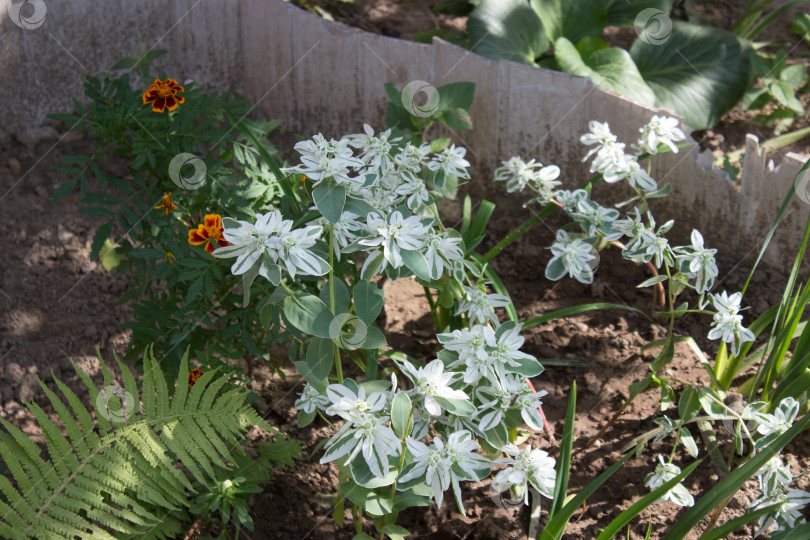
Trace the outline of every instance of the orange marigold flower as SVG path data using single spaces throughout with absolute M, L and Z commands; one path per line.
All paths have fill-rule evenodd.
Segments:
M 225 240 L 223 235 L 224 229 L 222 225 L 221 216 L 217 214 L 207 214 L 204 218 L 204 223 L 198 225 L 197 229 L 190 229 L 188 233 L 188 242 L 192 245 L 204 245 L 206 251 L 212 254 L 216 247 L 212 241 L 213 239 L 220 248 L 231 245 Z
M 163 82 L 156 78 L 143 95 L 143 104 L 152 104 L 152 111 L 161 113 L 167 109 L 170 111 L 177 109 L 178 105 L 184 103 L 184 97 L 177 96 L 177 92 L 184 92 L 184 88 L 176 81 L 172 79 L 167 79 Z
M 165 214 L 167 215 L 175 210 L 177 207 L 175 203 L 173 203 L 171 193 L 167 193 L 163 195 L 160 205 L 153 208 L 158 209 L 165 209 Z
M 195 368 L 188 375 L 188 382 L 189 388 L 193 387 L 196 382 L 205 372 Z

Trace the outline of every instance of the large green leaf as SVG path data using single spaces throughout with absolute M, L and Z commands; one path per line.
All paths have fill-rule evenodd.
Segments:
M 673 0 L 607 0 L 607 26 L 630 27 L 634 26 L 638 17 L 643 16 L 642 12 L 646 9 L 652 9 L 662 12 L 668 13 L 672 6 Z
M 319 337 L 331 339 L 330 328 L 334 318 L 330 310 L 318 297 L 300 292 L 285 298 L 283 304 L 283 313 L 290 323 L 302 332 Z
M 467 26 L 471 50 L 483 56 L 494 59 L 503 59 L 537 66 L 535 60 L 547 51 L 549 43 L 540 20 L 535 12 L 526 0 L 482 0 L 469 16 Z
M 615 91 L 646 105 L 654 105 L 656 98 L 652 89 L 645 83 L 644 79 L 627 51 L 620 48 L 603 48 L 596 51 L 583 58 L 573 44 L 563 37 L 555 41 L 554 54 L 557 61 L 562 70 L 572 74 L 591 78 L 595 84 L 601 88 Z
M 559 38 L 564 37 L 575 43 L 586 37 L 601 37 L 607 22 L 607 9 L 605 0 L 531 0 L 531 5 L 541 20 L 545 31 L 550 41 L 555 43 Z
M 686 123 L 695 129 L 706 129 L 716 124 L 724 114 L 739 102 L 746 90 L 750 79 L 752 49 L 747 42 L 728 32 L 714 27 L 706 27 L 684 22 L 673 22 L 671 36 L 664 42 L 656 45 L 637 39 L 629 52 L 644 79 L 656 94 L 656 106 L 666 107 L 683 117 Z
M 359 281 L 354 286 L 352 292 L 354 299 L 356 313 L 359 319 L 367 325 L 371 325 L 376 319 L 381 311 L 384 301 L 384 292 L 375 283 L 368 281 Z
M 312 194 L 313 200 L 321 214 L 331 223 L 337 223 L 342 215 L 346 200 L 346 191 L 345 187 L 339 184 L 325 181 L 321 183 L 313 189 Z

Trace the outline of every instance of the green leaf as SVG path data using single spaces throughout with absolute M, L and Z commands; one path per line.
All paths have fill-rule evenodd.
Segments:
M 200 276 L 195 280 L 192 283 L 189 287 L 186 292 L 185 299 L 185 304 L 188 305 L 195 304 L 198 296 L 202 289 L 204 282 L 204 275 L 200 273 Z
M 660 275 L 658 276 L 654 276 L 644 281 L 636 286 L 638 288 L 645 288 L 666 281 L 669 277 L 665 275 Z
M 466 400 L 447 398 L 435 396 L 436 401 L 438 402 L 440 406 L 452 414 L 459 416 L 471 416 L 477 411 L 473 404 Z
M 696 461 L 686 468 L 683 472 L 649 493 L 620 514 L 597 536 L 596 540 L 610 540 L 628 523 L 643 511 L 644 509 L 653 504 L 661 497 L 690 474 L 702 461 Z
M 810 535 L 810 523 L 803 523 L 798 525 L 794 528 L 776 533 L 770 536 L 770 540 L 806 540 Z
M 673 4 L 673 0 L 607 0 L 607 15 L 606 26 L 631 27 L 635 25 L 636 18 L 640 16 L 642 11 L 646 9 L 653 9 L 667 13 L 669 12 Z
M 373 282 L 364 280 L 355 284 L 352 290 L 354 301 L 356 315 L 361 321 L 367 325 L 371 325 L 377 318 L 383 306 L 384 300 L 384 292 Z
M 574 514 L 597 489 L 609 478 L 627 461 L 635 454 L 631 452 L 624 456 L 591 482 L 579 493 L 572 499 L 565 504 L 562 509 L 555 513 L 541 533 L 539 540 L 559 540 L 562 536 L 566 526 Z
M 284 315 L 291 324 L 304 333 L 323 338 L 331 338 L 329 329 L 333 319 L 333 315 L 327 306 L 318 298 L 312 295 L 300 292 L 296 292 L 295 294 L 284 299 L 283 306 Z
M 729 498 L 763 466 L 786 445 L 807 427 L 810 422 L 810 414 L 805 414 L 802 418 L 795 422 L 793 426 L 774 441 L 744 463 L 707 492 L 673 524 L 664 540 L 674 540 L 684 538 L 694 526 L 725 500 Z
M 685 426 L 678 429 L 680 436 L 681 440 L 688 453 L 695 459 L 698 455 L 698 448 L 689 430 Z
M 409 269 L 418 277 L 426 281 L 431 281 L 431 276 L 430 271 L 426 260 L 423 254 L 417 251 L 405 250 L 401 250 L 400 253 L 404 264 Z
M 362 343 L 357 346 L 357 348 L 366 349 L 378 349 L 388 344 L 387 343 L 385 336 L 381 330 L 374 326 L 368 326 L 366 329 L 366 336 Z
M 541 20 L 550 41 L 555 42 L 560 38 L 564 37 L 575 43 L 587 37 L 601 37 L 607 22 L 607 9 L 605 0 L 531 0 L 531 4 Z
M 672 27 L 672 33 L 664 44 L 653 45 L 640 39 L 636 40 L 630 50 L 630 54 L 647 84 L 651 87 L 656 96 L 655 105 L 670 108 L 685 119 L 685 123 L 695 129 L 706 129 L 716 124 L 724 114 L 738 103 L 747 89 L 750 77 L 752 49 L 748 43 L 734 35 L 716 27 L 706 27 L 675 20 Z
M 521 358 L 516 360 L 519 364 L 519 366 L 514 366 L 510 367 L 510 370 L 526 377 L 534 377 L 540 375 L 544 370 L 543 366 L 541 365 L 539 361 L 533 358 Z
M 449 146 L 452 142 L 450 138 L 444 138 L 434 139 L 430 144 L 430 149 L 432 153 L 438 153 L 442 151 Z
M 394 498 L 394 512 L 398 512 L 410 507 L 419 506 L 420 507 L 433 505 L 433 502 L 431 498 L 409 491 L 398 493 Z M 429 487 L 427 491 L 431 491 Z
M 383 533 L 393 540 L 402 540 L 411 534 L 408 530 L 400 526 L 396 525 L 388 525 L 382 529 Z
M 90 259 L 93 260 L 97 258 L 102 247 L 110 235 L 113 223 L 112 221 L 108 221 L 100 226 L 95 233 L 92 241 Z
M 467 26 L 471 48 L 474 52 L 491 59 L 503 59 L 536 66 L 536 60 L 548 50 L 549 43 L 539 17 L 525 0 L 482 0 L 469 16 Z
M 683 391 L 679 400 L 678 410 L 680 418 L 683 422 L 687 422 L 693 419 L 700 412 L 701 404 L 698 392 L 695 388 L 690 386 Z
M 392 485 L 395 481 L 398 475 L 396 467 L 389 467 L 389 473 L 383 478 L 377 477 L 372 473 L 364 457 L 360 454 L 353 459 L 350 464 L 350 471 L 352 478 L 358 485 L 368 489 L 375 489 Z
M 330 181 L 323 181 L 313 189 L 312 194 L 313 200 L 318 209 L 327 220 L 332 223 L 337 223 L 342 215 L 346 200 L 346 187 Z
M 317 410 L 315 410 L 310 413 L 306 413 L 302 411 L 299 412 L 297 423 L 298 427 L 301 428 L 305 427 L 312 423 L 317 415 Z
M 772 512 L 776 509 L 776 505 L 771 505 L 754 511 L 750 511 L 739 517 L 731 520 L 707 532 L 700 536 L 699 540 L 720 540 L 726 538 L 731 532 L 735 531 L 748 523 L 760 518 L 760 517 Z M 804 535 L 792 537 L 795 540 L 805 540 L 807 535 L 810 531 L 809 529 Z M 769 539 L 774 540 L 780 535 L 771 535 Z M 786 540 L 784 537 L 782 540 Z
M 549 512 L 549 521 L 553 518 L 555 514 L 562 510 L 566 495 L 569 477 L 572 447 L 573 443 L 576 401 L 576 382 L 574 382 L 570 394 L 565 420 L 563 437 L 561 442 L 558 468 L 551 506 Z
M 350 307 L 351 297 L 348 288 L 342 280 L 336 277 L 334 278 L 334 287 L 335 307 L 334 311 L 335 315 L 350 312 Z M 326 306 L 330 306 L 330 285 L 327 281 L 322 288 L 319 296 Z
M 453 111 L 457 109 L 464 111 L 468 111 L 472 105 L 475 89 L 475 83 L 471 82 L 453 82 L 436 88 L 439 95 L 439 100 L 436 112 L 449 111 Z
M 558 319 L 585 312 L 602 309 L 615 309 L 628 310 L 643 316 L 649 320 L 649 317 L 641 310 L 624 305 L 609 303 L 591 303 L 568 307 L 553 311 L 544 315 L 532 318 L 524 322 L 523 326 L 523 330 L 538 326 L 552 320 Z
M 50 197 L 51 201 L 59 200 L 67 196 L 72 191 L 79 179 L 78 176 L 70 180 L 61 184 L 52 194 Z
M 723 400 L 717 393 L 717 392 L 708 387 L 703 387 L 698 390 L 698 399 L 703 407 L 704 411 L 712 418 L 722 420 L 728 415 L 726 408 L 722 405 Z
M 375 538 L 363 532 L 362 532 L 355 534 L 352 538 L 352 540 L 376 540 Z
M 612 90 L 646 105 L 654 105 L 656 97 L 652 90 L 645 82 L 635 63 L 628 52 L 620 48 L 612 48 L 600 49 L 583 58 L 574 46 L 571 41 L 563 37 L 555 41 L 554 53 L 555 58 L 562 70 L 572 74 L 591 78 L 596 85 L 603 89 Z
M 316 338 L 312 338 L 308 345 L 306 355 L 306 362 L 307 366 L 315 378 L 322 380 L 326 380 L 331 371 L 334 360 L 334 351 L 332 339 Z
M 412 405 L 411 400 L 405 392 L 396 393 L 391 405 L 391 425 L 393 430 L 400 439 L 404 439 L 409 432 L 408 428 L 410 424 Z

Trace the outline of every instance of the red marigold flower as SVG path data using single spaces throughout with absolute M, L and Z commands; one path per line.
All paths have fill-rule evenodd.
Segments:
M 177 96 L 177 92 L 184 92 L 184 88 L 176 81 L 172 79 L 167 79 L 163 81 L 156 79 L 142 96 L 144 104 L 152 104 L 152 111 L 161 113 L 167 109 L 170 111 L 177 109 L 178 105 L 184 103 L 184 97 Z
M 189 388 L 193 387 L 196 382 L 205 372 L 195 368 L 188 375 L 188 382 Z
M 216 248 L 212 240 L 214 240 L 219 247 L 223 247 L 231 245 L 224 239 L 223 233 L 224 231 L 221 220 L 220 214 L 207 214 L 204 218 L 204 223 L 198 225 L 197 229 L 190 229 L 188 232 L 188 242 L 192 245 L 204 245 L 205 249 L 208 253 L 212 253 Z

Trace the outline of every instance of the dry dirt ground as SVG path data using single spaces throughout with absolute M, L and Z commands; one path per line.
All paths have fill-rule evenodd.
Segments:
M 108 272 L 87 257 L 97 220 L 79 212 L 78 194 L 50 203 L 47 197 L 65 177 L 52 169 L 61 154 L 76 152 L 86 141 L 46 139 L 24 143 L 16 139 L 0 141 L 0 233 L 5 249 L 0 262 L 0 414 L 33 436 L 40 434 L 22 402 L 33 400 L 45 404 L 37 378 L 53 389 L 54 375 L 78 390 L 82 386 L 69 361 L 98 379 L 97 345 L 106 361 L 125 351 L 128 337 L 118 326 L 129 318 L 128 308 L 115 303 L 126 290 L 123 276 Z M 601 440 L 586 450 L 585 443 L 624 402 L 630 384 L 644 376 L 654 353 L 640 350 L 643 345 L 664 335 L 661 327 L 627 311 L 601 311 L 544 324 L 527 332 L 525 350 L 545 360 L 546 371 L 532 381 L 537 389 L 548 391 L 543 408 L 554 431 L 559 435 L 571 385 L 575 381 L 579 387 L 571 489 L 578 490 L 616 460 L 625 444 L 637 435 L 654 427 L 652 420 L 660 414 L 658 393 L 652 390 L 639 396 Z M 350 538 L 353 532 L 348 509 L 343 527 L 330 519 L 337 481 L 337 466 L 319 464 L 315 445 L 331 432 L 320 420 L 307 429 L 298 429 L 293 404 L 301 381 L 291 374 L 286 381 L 257 368 L 253 388 L 263 397 L 257 407 L 272 423 L 306 444 L 297 468 L 277 471 L 274 481 L 252 501 L 257 531 L 246 538 Z M 542 277 L 557 222 L 552 218 L 536 226 L 528 235 L 501 254 L 494 264 L 515 300 L 522 320 L 562 307 L 596 301 L 613 302 L 648 310 L 651 302 L 650 294 L 633 286 L 646 278 L 644 269 L 630 265 L 614 252 L 604 252 L 595 283 L 587 286 L 568 280 L 552 283 Z M 403 514 L 400 523 L 422 539 L 527 539 L 528 508 L 503 509 L 493 504 L 487 483 L 465 485 L 466 518 L 447 503 L 441 508 L 421 509 Z M 566 539 L 593 538 L 598 530 L 645 492 L 642 480 L 652 470 L 654 455 L 671 452 L 671 438 L 646 450 L 641 458 L 631 460 L 591 498 L 566 533 Z M 436 351 L 434 333 L 421 288 L 408 279 L 386 284 L 385 330 L 391 346 L 428 361 Z M 747 322 L 777 300 L 785 276 L 767 268 L 755 276 Z M 649 519 L 653 525 L 652 538 L 658 538 L 679 515 L 679 508 L 668 503 L 650 509 L 630 525 L 630 538 L 642 538 Z M 685 381 L 705 381 L 703 370 L 690 350 L 680 347 L 666 374 Z M 713 486 L 722 475 L 708 458 L 686 481 L 685 486 L 696 496 Z M 749 261 L 721 260 L 720 289 L 739 290 L 747 272 Z M 810 471 L 809 435 L 789 445 L 787 455 L 794 471 Z M 741 514 L 757 493 L 753 482 L 749 482 L 728 507 L 724 520 Z M 520 220 L 514 216 L 502 216 L 493 222 L 483 248 L 490 247 Z M 707 331 L 706 319 L 693 319 L 677 329 L 700 338 Z M 557 447 L 543 434 L 535 434 L 529 441 L 556 456 Z M 692 460 L 678 449 L 676 459 L 682 466 Z M 559 359 L 579 362 L 578 367 L 560 365 Z M 751 538 L 750 528 L 731 538 Z M 698 339 L 707 352 L 713 352 L 712 344 Z M 809 489 L 807 477 L 798 486 Z

